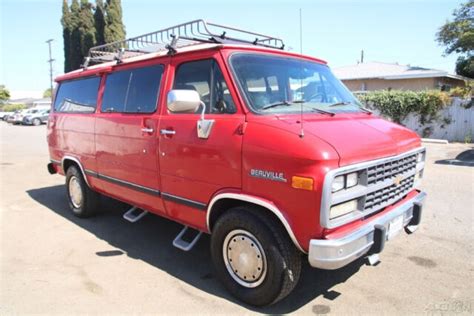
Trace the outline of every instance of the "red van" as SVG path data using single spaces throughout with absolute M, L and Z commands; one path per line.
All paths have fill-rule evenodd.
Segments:
M 123 217 L 134 223 L 147 213 L 167 217 L 185 226 L 172 243 L 182 250 L 190 250 L 203 233 L 211 234 L 211 255 L 219 278 L 232 294 L 250 305 L 265 305 L 277 302 L 291 292 L 300 277 L 302 260 L 308 260 L 311 266 L 322 269 L 338 269 L 365 255 L 371 263 L 377 262 L 386 242 L 402 231 L 413 233 L 419 224 L 426 194 L 417 189 L 423 175 L 425 152 L 417 135 L 408 129 L 375 116 L 360 103 L 332 73 L 325 61 L 286 51 L 280 39 L 198 20 L 123 41 L 92 48 L 83 68 L 58 77 L 53 107 L 48 123 L 48 142 L 51 161 L 48 165 L 49 172 L 65 175 L 68 201 L 73 213 L 80 217 L 91 216 L 98 208 L 99 195 L 106 195 L 134 206 Z

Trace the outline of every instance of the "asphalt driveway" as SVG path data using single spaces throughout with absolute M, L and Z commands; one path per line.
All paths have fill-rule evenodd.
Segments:
M 428 155 L 423 187 L 428 196 L 420 229 L 411 236 L 403 234 L 388 243 L 380 257 L 382 262 L 375 267 L 366 265 L 364 259 L 338 271 L 323 271 L 304 266 L 302 279 L 294 292 L 286 299 L 276 305 L 261 309 L 244 306 L 230 297 L 215 277 L 210 258 L 208 237 L 203 237 L 192 251 L 185 253 L 171 246 L 172 240 L 181 229 L 180 225 L 159 217 L 150 215 L 133 224 L 121 219 L 126 206 L 110 200 L 104 200 L 102 213 L 91 219 L 77 219 L 70 214 L 66 199 L 62 176 L 47 174 L 48 153 L 45 139 L 46 127 L 13 126 L 0 121 L 0 315 L 41 313 L 46 314 L 129 314 L 133 313 L 174 314 L 238 314 L 265 313 L 330 314 L 443 314 L 474 313 L 474 230 L 473 224 L 474 202 L 474 146 L 462 144 L 438 145 L 426 144 Z

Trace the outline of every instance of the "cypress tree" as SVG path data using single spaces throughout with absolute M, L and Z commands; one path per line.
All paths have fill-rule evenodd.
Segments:
M 81 35 L 81 49 L 80 60 L 82 64 L 85 56 L 87 56 L 90 48 L 94 46 L 96 42 L 96 31 L 94 23 L 94 17 L 92 11 L 92 7 L 90 3 L 86 0 L 81 0 L 79 22 L 79 28 Z
M 71 55 L 70 62 L 71 70 L 79 69 L 82 62 L 81 54 L 82 56 L 81 41 L 80 18 L 80 10 L 81 12 L 80 6 L 77 0 L 73 0 L 70 8 L 71 12 L 71 20 L 70 18 L 71 26 L 70 51 Z
M 71 13 L 68 5 L 67 0 L 63 0 L 62 11 L 62 15 L 61 22 L 63 29 L 64 56 L 64 72 L 68 72 L 72 70 L 71 65 L 71 53 L 70 49 L 71 45 Z
M 96 5 L 94 15 L 94 20 L 96 32 L 96 45 L 101 45 L 105 44 L 104 34 L 105 30 L 105 19 L 104 4 L 102 0 L 96 0 Z
M 125 28 L 122 21 L 122 15 L 121 0 L 107 0 L 107 5 L 105 9 L 106 15 L 106 23 L 104 35 L 106 43 L 109 43 L 125 39 Z

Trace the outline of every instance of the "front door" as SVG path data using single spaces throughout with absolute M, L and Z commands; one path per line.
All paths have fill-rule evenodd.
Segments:
M 131 66 L 120 66 L 111 73 L 106 75 L 100 111 L 97 115 L 95 134 L 98 170 L 98 177 L 103 191 L 116 198 L 142 208 L 159 213 L 164 213 L 164 208 L 160 194 L 159 168 L 158 161 L 158 126 L 159 116 L 156 112 L 159 97 L 160 85 L 164 71 L 164 65 L 155 63 L 151 65 Z
M 162 108 L 162 115 L 159 128 L 160 132 L 159 152 L 162 187 L 162 195 L 168 215 L 192 226 L 202 229 L 206 229 L 206 207 L 213 195 L 220 190 L 232 188 L 241 189 L 241 164 L 242 136 L 239 132 L 241 127 L 245 120 L 245 116 L 235 102 L 235 91 L 229 87 L 229 79 L 224 69 L 219 53 L 213 52 L 206 52 L 192 60 L 179 56 L 172 58 L 170 74 L 173 79 L 168 85 L 168 89 L 184 89 L 197 91 L 205 105 L 205 118 L 216 120 L 208 139 L 197 138 L 197 121 L 199 120 L 202 107 L 194 113 L 170 113 L 167 109 L 165 104 Z

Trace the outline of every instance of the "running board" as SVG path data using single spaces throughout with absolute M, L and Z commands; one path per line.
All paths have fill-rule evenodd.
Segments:
M 188 227 L 186 225 L 176 237 L 173 242 L 173 246 L 180 249 L 184 251 L 188 251 L 192 249 L 193 247 L 197 242 L 201 236 L 202 232 Z M 192 241 L 188 241 L 182 238 L 184 237 L 184 236 L 188 230 L 190 231 L 185 238 Z
M 148 211 L 140 209 L 136 207 L 133 207 L 127 211 L 123 216 L 123 218 L 132 223 L 135 223 L 147 214 L 148 214 Z
M 369 255 L 367 258 L 369 265 L 374 266 L 378 265 L 380 262 L 379 254 L 378 253 L 374 253 L 376 254 Z

